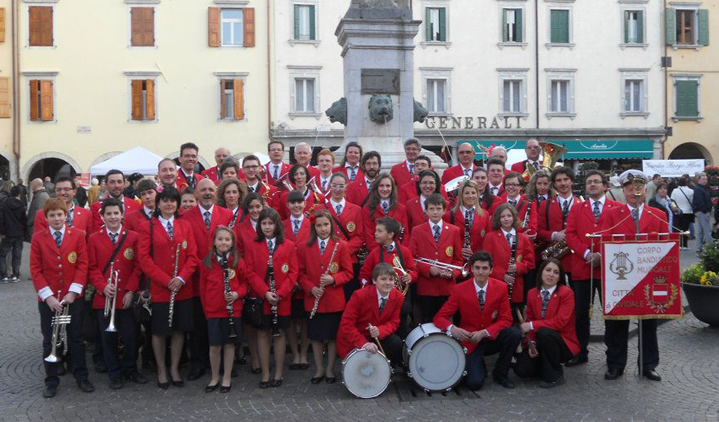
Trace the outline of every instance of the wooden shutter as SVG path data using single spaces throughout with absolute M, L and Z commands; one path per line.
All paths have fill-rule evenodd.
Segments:
M 316 9 L 315 5 L 310 5 L 309 8 L 309 24 L 310 36 L 310 40 L 316 40 L 316 18 L 315 13 Z
M 208 43 L 209 47 L 221 47 L 221 9 L 216 7 L 208 7 Z
M 132 120 L 143 120 L 143 81 L 141 80 L 131 80 L 132 94 L 132 111 L 131 109 L 132 116 Z
M 698 81 L 677 81 L 675 93 L 676 97 L 676 115 L 679 117 L 698 117 Z
M 40 81 L 38 80 L 30 80 L 30 120 L 35 121 L 39 120 L 39 103 Z
M 37 7 L 39 16 L 39 42 L 38 46 L 53 46 L 53 8 L 49 6 L 43 6 L 41 7 Z
M 49 80 L 40 80 L 40 104 L 41 108 L 40 112 L 41 114 L 40 119 L 43 121 L 53 121 L 53 82 Z
M 239 120 L 244 120 L 244 92 L 243 88 L 244 84 L 242 79 L 235 79 L 233 82 L 233 88 L 234 102 L 233 106 L 234 110 L 234 119 Z
M 551 10 L 551 43 L 569 43 L 569 10 Z
M 243 8 L 243 28 L 244 32 L 243 43 L 244 47 L 255 47 L 255 8 Z
M 5 31 L 6 23 L 5 25 L 6 15 L 5 8 L 0 8 L 0 42 L 5 42 Z
M 513 12 L 515 12 L 515 30 L 516 28 L 515 34 L 516 32 L 515 41 L 518 42 L 523 42 L 523 9 L 517 9 Z
M 9 77 L 0 77 L 0 118 L 10 118 L 11 116 L 10 100 Z
M 704 46 L 709 46 L 709 30 L 708 9 L 698 9 L 698 44 Z
M 145 103 L 146 111 L 146 120 L 150 121 L 155 120 L 155 99 L 154 84 L 154 80 L 148 78 L 145 82 L 145 95 L 146 105 Z
M 41 26 L 40 17 L 39 6 L 31 6 L 28 8 L 29 16 L 29 46 L 36 46 L 40 45 L 40 30 Z
M 143 46 L 154 46 L 155 44 L 154 28 L 155 18 L 154 20 L 155 8 L 146 8 L 144 15 L 144 27 Z
M 644 15 L 643 11 L 640 10 L 636 12 L 637 16 L 637 25 L 636 23 L 637 33 L 636 42 L 640 44 L 644 43 Z
M 676 10 L 673 8 L 666 8 L 665 23 L 665 41 L 667 45 L 672 45 L 676 44 Z
M 425 12 L 425 23 L 426 37 L 426 41 L 428 42 L 432 41 L 432 37 L 431 18 L 431 9 L 426 7 Z
M 438 42 L 439 41 L 447 41 L 446 26 L 447 28 L 446 13 L 446 8 L 440 8 L 439 11 L 439 33 L 440 33 Z
M 132 46 L 154 46 L 154 8 L 148 7 L 133 7 L 131 10 L 131 42 Z

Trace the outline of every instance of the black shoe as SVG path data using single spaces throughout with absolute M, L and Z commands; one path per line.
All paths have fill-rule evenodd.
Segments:
M 240 365 L 245 365 L 247 362 L 247 360 L 245 356 L 241 356 L 241 357 L 236 358 L 236 363 Z
M 43 397 L 46 398 L 50 398 L 54 397 L 57 393 L 57 390 L 58 386 L 56 385 L 48 385 L 50 386 L 46 386 L 45 390 L 43 392 Z
M 282 384 L 283 379 L 281 378 L 279 379 L 272 379 L 270 382 L 270 387 L 275 388 L 280 387 Z
M 515 388 L 515 384 L 506 376 L 502 376 L 494 375 L 493 378 L 495 383 L 496 383 L 507 389 L 513 389 Z
M 184 387 L 184 382 L 182 379 L 178 380 L 171 379 L 171 383 L 173 386 L 181 388 Z
M 220 384 L 218 383 L 214 385 L 207 385 L 204 390 L 205 393 L 211 393 L 217 390 Z
M 160 381 L 157 381 L 157 384 L 158 388 L 165 390 L 169 389 L 170 383 L 168 382 L 161 383 Z
M 113 390 L 118 390 L 122 388 L 123 388 L 123 382 L 121 378 L 111 378 L 110 381 L 110 388 Z
M 86 393 L 89 393 L 94 391 L 95 389 L 94 385 L 88 380 L 77 380 L 77 385 L 80 390 Z
M 262 389 L 266 389 L 270 387 L 270 381 L 261 381 L 259 384 L 259 388 Z
M 233 367 L 233 369 L 231 371 L 231 378 L 235 378 L 239 376 L 237 369 Z
M 136 371 L 126 375 L 126 379 L 127 379 L 136 384 L 145 384 L 149 381 L 148 380 L 145 376 L 140 373 Z
M 309 363 L 300 363 L 299 369 L 301 370 L 305 370 L 309 369 Z
M 227 393 L 231 391 L 232 384 L 231 386 L 231 384 L 228 386 L 221 386 L 220 389 L 220 393 Z
M 556 380 L 552 382 L 544 381 L 541 382 L 540 385 L 541 388 L 553 388 L 555 387 L 566 383 L 566 380 L 563 375 L 561 377 Z
M 336 377 L 326 377 L 326 383 L 331 384 L 337 383 L 336 382 Z
M 572 367 L 584 364 L 588 362 L 588 357 L 584 356 L 575 356 L 575 357 L 571 359 L 563 365 L 566 367 Z
M 58 365 L 57 370 L 57 375 L 60 376 L 65 376 L 67 372 L 64 363 L 60 362 Z
M 292 370 L 299 370 L 301 365 L 300 363 L 292 363 L 289 365 L 289 369 Z
M 261 372 L 261 368 L 252 368 L 251 371 L 251 373 L 257 375 L 255 374 L 260 374 Z
M 198 369 L 193 369 L 189 372 L 188 377 L 188 381 L 192 381 L 196 380 L 200 378 L 204 375 L 205 371 L 206 370 Z
M 654 370 L 647 370 L 643 371 L 643 376 L 648 379 L 654 381 L 661 381 L 661 376 Z
M 103 362 L 101 361 L 94 364 L 94 366 L 95 372 L 100 373 L 107 373 L 108 370 L 106 364 Z
M 325 377 L 324 376 L 320 376 L 318 377 L 314 377 L 310 379 L 311 384 L 318 384 L 323 381 Z
M 624 371 L 623 369 L 615 368 L 610 368 L 605 374 L 604 378 L 606 379 L 604 380 L 614 380 L 618 378 L 622 375 L 623 375 Z

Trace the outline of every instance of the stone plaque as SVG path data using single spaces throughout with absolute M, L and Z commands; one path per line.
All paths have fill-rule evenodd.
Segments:
M 361 69 L 361 94 L 383 94 L 400 95 L 400 69 Z

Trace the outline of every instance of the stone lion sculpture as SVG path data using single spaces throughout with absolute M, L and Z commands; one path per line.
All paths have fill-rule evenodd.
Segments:
M 413 112 L 413 121 L 416 122 L 423 123 L 428 116 L 428 110 L 419 102 L 415 100 L 412 102 L 414 103 Z
M 391 96 L 387 94 L 375 94 L 370 97 L 369 104 L 369 114 L 370 120 L 378 124 L 383 124 L 392 120 L 393 118 L 393 108 Z
M 326 116 L 328 117 L 331 123 L 338 122 L 346 126 L 347 118 L 347 103 L 346 98 L 343 97 L 333 103 L 330 108 L 325 111 Z

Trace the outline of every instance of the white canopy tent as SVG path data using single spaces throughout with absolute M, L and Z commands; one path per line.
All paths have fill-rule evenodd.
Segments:
M 120 170 L 127 175 L 134 173 L 140 173 L 144 175 L 153 175 L 157 174 L 157 165 L 163 158 L 141 147 L 137 147 L 117 155 L 107 160 L 97 164 L 91 167 L 90 172 L 92 176 L 101 175 L 106 174 L 109 170 L 116 169 Z

